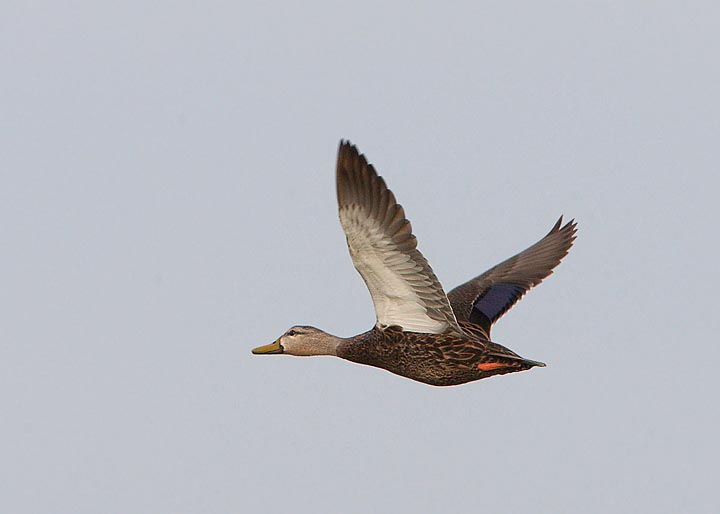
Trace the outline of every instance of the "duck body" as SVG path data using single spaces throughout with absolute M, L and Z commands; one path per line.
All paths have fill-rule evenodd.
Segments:
M 451 386 L 478 380 L 492 376 L 526 370 L 544 364 L 524 359 L 508 349 L 496 343 L 480 339 L 467 331 L 465 336 L 452 333 L 438 334 L 429 334 L 403 331 L 401 327 L 394 326 L 383 328 L 375 326 L 371 330 L 343 341 L 337 345 L 337 356 L 353 362 L 384 369 L 398 375 L 434 386 Z

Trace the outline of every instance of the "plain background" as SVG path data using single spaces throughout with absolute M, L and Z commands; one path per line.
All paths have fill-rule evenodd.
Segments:
M 493 512 L 497 513 L 718 512 L 718 265 L 718 186 L 720 9 L 716 2 L 180 2 L 4 1 L 0 9 L 0 263 L 0 512 L 55 513 Z M 375 321 L 369 295 L 349 259 L 337 217 L 334 193 L 334 161 L 339 138 L 349 138 L 368 155 L 405 207 L 425 255 L 448 290 L 538 240 L 562 213 L 580 221 L 577 244 L 553 276 L 526 297 L 494 328 L 494 339 L 549 367 L 451 388 L 434 388 L 334 358 L 252 357 L 250 348 L 271 342 L 292 324 L 311 324 L 344 337 L 369 329 Z

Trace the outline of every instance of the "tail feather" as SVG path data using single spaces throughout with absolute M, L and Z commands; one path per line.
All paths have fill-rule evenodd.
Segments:
M 503 349 L 498 351 L 500 349 L 491 348 L 486 355 L 496 358 L 500 362 L 504 362 L 514 366 L 521 365 L 528 368 L 537 367 L 546 367 L 545 363 L 524 358 L 501 346 L 493 343 L 494 346 Z

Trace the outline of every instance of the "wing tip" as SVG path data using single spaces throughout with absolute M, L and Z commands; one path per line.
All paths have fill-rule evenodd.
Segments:
M 397 200 L 375 168 L 350 140 L 340 139 L 336 171 L 336 183 L 338 203 L 340 207 L 353 203 L 357 203 L 363 207 L 372 218 L 378 218 L 379 223 L 393 221 L 392 215 L 396 212 Z M 400 207 L 400 213 L 404 218 L 404 211 Z
M 340 139 L 339 144 L 338 151 L 339 155 L 345 153 L 349 151 L 354 151 L 358 154 L 357 147 L 348 139 Z
M 563 225 L 564 214 L 561 214 L 559 218 L 556 222 L 552 228 L 548 233 L 548 235 L 552 234 L 556 232 L 561 232 L 566 231 L 575 233 L 577 230 L 578 223 L 575 218 L 571 219 Z
M 569 251 L 577 237 L 578 228 L 578 224 L 575 218 L 571 219 L 563 225 L 563 221 L 564 215 L 560 215 L 560 217 L 545 237 L 558 235 L 558 236 L 565 240 L 565 244 L 567 245 L 565 254 L 561 257 L 564 257 Z

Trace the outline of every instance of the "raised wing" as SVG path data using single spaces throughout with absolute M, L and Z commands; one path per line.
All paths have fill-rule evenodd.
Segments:
M 348 247 L 355 267 L 363 278 L 371 294 L 379 328 L 395 325 L 408 332 L 441 333 L 450 331 L 462 334 L 444 291 L 428 263 L 417 249 L 417 242 L 403 209 L 396 201 L 394 196 L 363 155 L 359 154 L 356 147 L 347 142 L 341 141 L 337 161 L 336 180 L 340 222 L 346 234 Z
M 568 252 L 576 237 L 577 225 L 573 220 L 562 226 L 562 215 L 548 234 L 533 246 L 495 266 L 479 276 L 455 288 L 447 295 L 458 320 L 475 324 L 489 338 L 491 325 L 520 300 L 529 289 L 538 284 L 550 274 Z

